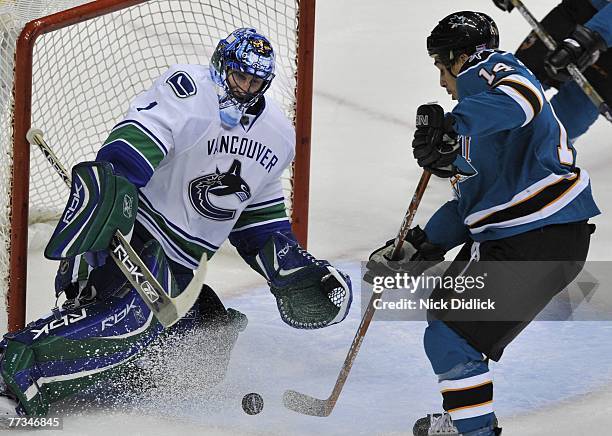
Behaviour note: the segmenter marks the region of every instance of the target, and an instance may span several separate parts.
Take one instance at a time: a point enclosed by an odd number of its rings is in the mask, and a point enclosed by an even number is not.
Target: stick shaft
[[[34,142],[39,148],[44,155],[47,160],[56,171],[58,175],[62,178],[65,184],[70,188],[71,186],[71,176],[50,147],[46,142],[42,134],[38,132],[34,132],[33,135]]]
[[[431,177],[431,173],[424,169],[423,171],[406,213],[394,242],[394,248],[391,255],[391,259],[397,259],[399,255],[406,236],[411,227],[419,205]]]
[[[365,311],[341,370],[335,385],[331,394],[327,401],[327,408],[330,412],[337,401],[350,372],[354,361],[358,353],[364,338],[372,320],[376,309],[374,305],[376,301],[381,297],[382,293],[372,293],[372,296]],[[424,169],[403,221],[397,236],[395,247],[401,248],[404,238],[412,223],[431,176],[429,171]]]
[[[612,122],[612,113],[609,107],[602,98],[588,81],[580,70],[573,64],[569,64],[567,69],[572,78],[580,87],[598,109],[601,114],[605,116],[608,120]],[[538,21],[524,5],[521,0],[511,0],[511,2],[530,25],[534,31],[542,41],[547,48],[551,51],[555,50],[557,46],[556,42],[552,38]]]

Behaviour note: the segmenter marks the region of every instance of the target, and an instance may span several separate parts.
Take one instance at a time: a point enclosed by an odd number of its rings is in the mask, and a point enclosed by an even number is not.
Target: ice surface
[[[332,434],[345,435],[400,434],[410,430],[413,422],[425,412],[439,410],[440,400],[435,380],[422,347],[423,322],[373,322],[335,409],[327,419],[305,416],[289,411],[282,406],[282,393],[290,388],[324,400],[329,395],[359,323],[361,315],[358,295],[353,310],[344,323],[321,331],[305,331],[288,328],[279,319],[273,297],[265,287],[258,287],[248,294],[229,299],[227,304],[249,315],[249,327],[239,337],[225,382],[215,387],[208,387],[198,348],[183,346],[180,358],[166,364],[159,388],[127,401],[123,398],[117,403],[109,399],[102,399],[111,409],[83,409],[81,401],[65,419],[65,431],[80,431],[86,423],[106,422],[106,418],[135,425],[135,420],[145,428],[157,429],[155,422],[161,416],[176,423],[176,434],[182,433],[187,426],[241,434],[245,431],[267,434],[297,434],[301,435]],[[612,355],[609,345],[612,323],[574,322],[535,322],[507,350],[501,364],[492,364],[496,395],[495,400],[501,422],[512,431],[512,417],[555,406],[562,399],[589,403],[589,394],[612,379]],[[258,416],[248,416],[241,410],[241,399],[247,392],[257,392],[264,398],[264,409]],[[359,264],[344,263],[339,266],[357,279]],[[542,414],[537,420],[549,420],[548,415]],[[583,415],[578,419],[588,422],[588,415]],[[543,422],[543,428],[555,422]]]
[[[447,110],[453,107],[445,92],[437,86],[437,73],[425,51],[425,37],[441,17],[455,10],[472,9],[486,11],[499,23],[502,49],[514,50],[529,30],[519,13],[506,14],[496,9],[489,0],[386,1],[338,0],[317,3],[315,80],[309,250],[317,256],[341,263],[357,284],[359,261],[396,233],[420,175],[409,150],[417,105],[437,99]],[[413,420],[428,412],[440,410],[440,399],[434,377],[422,347],[423,322],[373,322],[335,410],[328,419],[298,415],[281,407],[282,391],[294,389],[322,399],[329,395],[361,317],[358,301],[346,322],[320,331],[296,331],[281,323],[273,299],[262,280],[242,263],[228,246],[210,264],[210,282],[228,305],[246,313],[251,323],[236,344],[226,383],[216,388],[203,387],[191,356],[168,370],[181,377],[180,389],[160,391],[157,399],[148,397],[110,412],[97,408],[67,416],[62,435],[77,434],[324,434],[410,434]],[[601,434],[612,412],[612,395],[606,392],[612,380],[612,324],[588,322],[535,322],[508,348],[501,363],[492,365],[495,379],[495,401],[505,435],[552,434],[558,435]],[[593,221],[598,224],[589,259],[610,259],[609,247],[612,239],[608,215],[612,197],[609,166],[612,160],[607,121],[601,119],[577,144],[579,165],[589,170],[595,196],[604,214]],[[44,314],[52,303],[52,279],[55,266],[40,255],[46,230],[41,224],[30,235],[28,319]],[[433,179],[414,222],[422,223],[450,194],[447,182]],[[256,391],[264,397],[264,411],[257,416],[247,416],[239,406],[243,394]],[[557,1],[526,2],[540,19]]]

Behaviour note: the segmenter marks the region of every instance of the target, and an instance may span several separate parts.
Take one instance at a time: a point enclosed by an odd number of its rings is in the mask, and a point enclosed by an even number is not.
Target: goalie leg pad
[[[124,363],[128,361],[161,333],[162,327],[135,291],[128,287],[125,293],[105,301],[71,310],[62,310],[29,324],[26,328],[18,332],[6,335],[0,347],[3,352],[0,364],[0,372],[10,391],[15,395],[27,415],[43,416],[47,413],[50,404],[84,389],[109,376]]]
[[[145,354],[148,346],[154,341],[162,341],[172,348],[173,338],[198,328],[213,330],[213,340],[206,341],[208,355],[215,354],[218,365],[217,379],[221,381],[227,369],[231,350],[235,344],[239,333],[245,329],[247,322],[246,317],[238,311],[225,308],[211,288],[206,285],[197,303],[187,315],[170,329],[164,330],[134,289],[127,284],[117,290],[115,286],[121,275],[117,268],[109,270],[110,263],[95,270],[102,273],[91,276],[87,286],[101,287],[110,285],[111,291],[104,290],[97,295],[105,297],[88,305],[65,304],[63,309],[31,323],[21,331],[6,335],[0,345],[0,373],[12,395],[18,399],[20,411],[31,416],[45,416],[52,403],[70,396],[111,377],[124,375],[134,361]],[[178,269],[166,257],[157,241],[151,240],[144,245],[140,255],[146,265],[170,295],[175,296],[188,284],[192,273]]]
[[[72,305],[31,323],[21,331],[5,335],[0,347],[2,354],[0,362],[0,373],[12,394],[16,396],[23,411],[28,415],[43,416],[48,412],[50,404],[67,397],[114,375],[123,369],[124,364],[132,360],[149,344],[161,335],[164,330],[135,290],[129,284],[103,299],[91,304],[78,307]],[[178,292],[176,283],[169,268],[167,260],[157,241],[152,240],[145,244],[141,253],[142,259],[158,280],[172,295]],[[101,286],[95,280],[88,285]],[[112,278],[106,277],[107,281],[113,282]]]
[[[294,328],[309,329],[321,328],[341,322],[348,314],[352,300],[352,288],[349,276],[338,270],[325,260],[317,260],[305,250],[294,240],[281,233],[275,233],[262,248],[256,257],[257,267],[268,280],[272,294],[275,296],[280,314],[283,321]]]

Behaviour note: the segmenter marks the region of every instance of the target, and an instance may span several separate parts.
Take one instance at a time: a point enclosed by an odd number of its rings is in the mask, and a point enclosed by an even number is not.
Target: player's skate
[[[494,435],[496,436],[501,434],[502,429],[497,427],[497,421],[495,421],[494,428],[490,430],[482,429],[475,432],[471,432],[467,434],[461,434],[454,425],[450,416],[448,413],[438,414],[430,414],[426,417],[421,418],[416,421],[413,428],[413,436],[429,436],[433,435],[440,436],[490,436]]]
[[[450,415],[445,413],[443,414],[430,414],[426,417],[418,419],[414,425],[413,430],[414,436],[419,436],[440,435],[449,436],[453,435],[458,436],[459,432],[453,424]]]

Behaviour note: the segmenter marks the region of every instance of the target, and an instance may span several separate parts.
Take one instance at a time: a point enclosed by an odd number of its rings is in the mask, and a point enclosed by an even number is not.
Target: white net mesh
[[[121,119],[133,97],[147,88],[169,66],[176,63],[192,63],[207,64],[218,40],[239,27],[254,27],[270,39],[277,54],[277,75],[268,93],[280,103],[290,118],[294,119],[297,37],[297,0],[210,0],[203,2],[168,0],[153,0],[46,34],[39,38],[34,48],[32,104],[32,125],[42,129],[47,140],[67,169],[84,160],[91,160],[115,123]],[[63,1],[20,0],[4,3],[0,0],[0,179],[0,276],[6,280],[8,267],[8,226],[12,137],[12,96],[15,42],[23,26],[31,20],[87,2],[81,0]],[[67,189],[38,150],[32,150],[30,165],[30,223],[57,218],[65,205]],[[290,199],[291,177],[288,173],[283,182]]]

